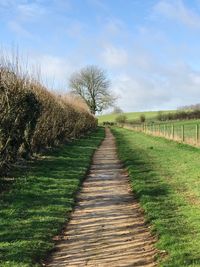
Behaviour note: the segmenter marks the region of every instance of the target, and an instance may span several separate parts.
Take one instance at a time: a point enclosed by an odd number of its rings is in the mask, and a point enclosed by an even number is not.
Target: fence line
[[[141,124],[135,125],[126,123],[126,124],[121,125],[122,127],[133,130],[138,132],[142,132],[155,136],[159,136],[164,137],[168,139],[180,142],[186,143],[191,145],[200,146],[200,125],[198,124],[146,124]]]

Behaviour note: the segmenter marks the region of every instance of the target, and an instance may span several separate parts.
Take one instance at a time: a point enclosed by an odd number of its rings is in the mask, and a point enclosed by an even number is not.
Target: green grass
[[[162,123],[165,125],[166,125],[166,129],[167,129],[169,134],[171,133],[171,129],[172,123],[174,126],[174,131],[175,135],[181,139],[182,135],[182,125],[184,125],[185,133],[185,141],[193,139],[195,143],[196,135],[196,125],[199,124],[200,126],[200,120],[181,120],[179,121],[175,121]]]
[[[199,149],[157,137],[148,136],[142,133],[134,132],[128,130],[115,128],[113,132],[116,137],[119,155],[128,171],[130,176],[132,188],[140,202],[145,212],[146,220],[150,223],[153,234],[157,236],[158,240],[156,246],[162,251],[166,251],[166,256],[158,255],[159,266],[166,267],[200,267],[200,174],[199,169],[200,157],[200,153]]]
[[[128,121],[135,120],[139,120],[141,115],[144,114],[147,120],[150,119],[155,119],[158,114],[158,111],[146,111],[142,112],[136,112],[124,113],[126,116]],[[104,121],[109,122],[115,122],[116,117],[120,114],[108,114],[104,115],[98,116],[98,120],[99,124],[103,123]],[[170,110],[166,111],[162,111],[163,114],[171,112],[175,112],[173,110]]]
[[[178,126],[179,125],[184,125],[182,124],[187,125],[193,125],[199,123],[200,123],[200,119],[193,120],[194,119],[190,120],[179,120],[175,121],[171,120],[173,121],[169,121],[157,122],[161,124],[171,125],[173,124]]]
[[[39,160],[31,164],[29,173],[25,176],[17,177],[16,181],[9,192],[5,192],[0,197],[0,267],[21,267],[40,266],[41,261],[54,246],[52,237],[60,233],[64,224],[68,219],[75,202],[75,196],[88,169],[93,152],[97,148],[104,136],[104,130],[102,128],[86,137],[48,153]]]
[[[155,133],[155,135],[158,135],[158,132],[160,132],[167,137],[171,137],[172,135],[172,125],[174,125],[174,132],[175,140],[177,140],[181,141],[182,139],[182,127],[184,124],[184,130],[185,142],[188,143],[192,144],[196,144],[196,125],[198,124],[200,128],[200,120],[180,120],[178,121],[172,121],[160,122],[150,123],[152,124],[147,123],[147,130],[150,132]],[[131,127],[137,129],[138,125],[130,124]],[[143,128],[144,124],[140,124],[139,127],[141,127],[142,130]],[[200,135],[199,138],[200,140]]]

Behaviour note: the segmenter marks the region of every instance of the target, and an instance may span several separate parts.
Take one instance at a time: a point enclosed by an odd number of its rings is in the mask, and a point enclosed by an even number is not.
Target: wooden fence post
[[[182,126],[182,140],[184,143],[185,139],[185,128],[183,124]]]
[[[174,123],[172,126],[172,138],[174,141]]]
[[[196,144],[200,143],[199,142],[199,126],[200,125],[196,124]]]
[[[145,123],[144,124],[128,125],[129,124],[119,125],[126,128],[127,126],[135,131],[142,132],[149,134],[155,135],[156,134],[164,137],[168,139],[177,140],[188,143],[187,142],[187,134],[186,130],[188,130],[184,127],[187,125],[178,125],[178,132],[175,128],[177,125],[175,124],[152,124],[154,123],[150,124]],[[195,127],[195,134],[192,138],[193,144],[200,145],[200,124],[197,123],[197,124],[190,125],[194,127]],[[169,129],[167,128],[168,126],[169,128]]]

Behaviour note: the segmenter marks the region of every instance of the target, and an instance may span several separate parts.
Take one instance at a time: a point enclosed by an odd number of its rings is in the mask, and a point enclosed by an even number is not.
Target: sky
[[[68,79],[72,73],[87,65],[96,65],[104,69],[111,82],[111,90],[118,96],[117,105],[125,112],[137,111],[175,109],[181,106],[198,103],[200,102],[200,0],[31,0],[0,0],[0,46],[4,49],[10,50],[16,46],[23,55],[27,56],[31,64],[39,65],[43,78],[48,85],[58,91],[68,92]]]

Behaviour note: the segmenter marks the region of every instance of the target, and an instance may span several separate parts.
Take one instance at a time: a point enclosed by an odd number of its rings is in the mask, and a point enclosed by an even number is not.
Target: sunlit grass
[[[128,170],[130,176],[132,188],[145,211],[147,221],[152,225],[152,232],[157,236],[158,240],[157,246],[162,252],[158,258],[161,262],[159,266],[172,267],[182,267],[186,266],[195,267],[200,266],[200,176],[199,171],[200,153],[199,149],[157,137],[148,136],[144,134],[122,129],[114,129],[113,131],[117,139],[119,155]]]
[[[89,136],[73,142],[46,154],[39,160],[31,164],[31,168],[27,175],[19,177],[13,185],[11,190],[1,195],[0,200],[0,266],[24,267],[37,266],[41,266],[38,264],[54,246],[52,238],[60,233],[64,224],[68,219],[75,202],[75,195],[80,186],[90,164],[92,155],[94,151],[100,143],[104,136],[104,130],[101,128]]]

